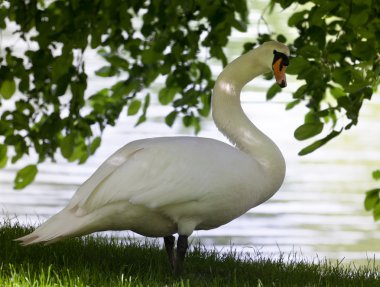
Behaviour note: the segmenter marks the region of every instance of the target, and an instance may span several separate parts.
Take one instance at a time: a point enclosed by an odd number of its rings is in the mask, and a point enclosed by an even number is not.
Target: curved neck
[[[265,174],[269,174],[273,183],[279,187],[282,183],[285,173],[285,161],[280,151],[273,141],[258,129],[248,118],[243,111],[240,101],[240,93],[243,86],[258,75],[268,72],[268,67],[264,66],[260,61],[260,55],[256,49],[238,58],[229,64],[223,71],[218,78],[215,85],[212,100],[212,114],[215,122],[219,130],[239,149],[247,154],[261,166]]]

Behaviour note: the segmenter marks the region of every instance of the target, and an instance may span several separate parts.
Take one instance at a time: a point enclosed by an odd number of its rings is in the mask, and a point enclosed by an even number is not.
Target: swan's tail
[[[78,236],[90,233],[92,231],[84,230],[83,218],[77,217],[74,212],[73,212],[68,209],[63,209],[63,210],[49,219],[41,225],[35,230],[31,233],[25,236],[15,239],[15,241],[20,241],[20,244],[24,246],[39,243],[49,244],[66,238],[71,237]]]

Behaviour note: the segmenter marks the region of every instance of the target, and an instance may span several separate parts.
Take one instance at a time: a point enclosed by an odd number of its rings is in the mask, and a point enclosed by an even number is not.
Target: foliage
[[[366,192],[365,203],[364,201],[364,206],[367,211],[372,211],[375,222],[376,221],[380,220],[380,188],[376,188]],[[380,170],[375,170],[372,174],[373,179],[376,180],[380,180]]]
[[[0,285],[5,287],[22,286],[333,286],[379,286],[379,269],[374,261],[370,261],[364,266],[345,265],[340,262],[332,263],[322,259],[315,259],[312,263],[296,255],[282,256],[278,259],[268,258],[259,253],[249,256],[245,254],[239,254],[233,251],[220,253],[214,250],[210,251],[196,244],[192,245],[185,262],[185,271],[182,278],[176,278],[171,275],[166,253],[157,241],[153,242],[137,242],[130,239],[105,238],[91,236],[67,240],[47,246],[39,245],[24,247],[12,240],[31,231],[32,229],[0,222]]]
[[[114,125],[126,105],[127,115],[139,115],[137,125],[145,121],[151,99],[152,85],[162,78],[166,85],[157,92],[159,102],[164,105],[172,104],[173,110],[165,117],[165,123],[170,126],[180,117],[185,126],[191,126],[198,132],[200,128],[200,118],[209,115],[211,91],[214,83],[207,61],[211,58],[219,60],[224,66],[227,62],[223,49],[233,28],[246,32],[247,20],[247,4],[245,0],[192,1],[136,0],[130,1],[86,0],[54,1],[32,0],[28,1],[14,0],[0,3],[0,29],[6,28],[12,23],[17,24],[17,36],[29,46],[23,55],[16,55],[14,47],[5,47],[4,54],[0,54],[0,105],[10,100],[15,103],[15,108],[6,110],[0,117],[0,138],[3,142],[0,146],[0,168],[5,166],[11,154],[11,162],[15,163],[32,149],[38,153],[38,163],[54,157],[58,149],[67,160],[82,163],[101,145],[100,132],[108,125]],[[295,9],[287,24],[297,31],[297,36],[290,44],[293,56],[287,72],[295,76],[304,83],[293,93],[294,100],[287,105],[288,110],[299,104],[306,104],[309,110],[302,125],[297,128],[294,135],[299,140],[306,140],[322,134],[321,138],[301,150],[300,155],[309,154],[358,123],[360,110],[365,100],[370,100],[379,83],[380,63],[380,17],[380,2],[371,0],[330,1],[312,0],[272,0],[270,6],[280,5],[283,9]],[[112,86],[89,96],[85,93],[87,86],[86,64],[83,60],[84,51],[96,48],[107,64],[95,73],[100,77],[108,77],[116,81]],[[35,169],[29,167],[31,174],[18,172],[19,187],[32,180]],[[273,38],[283,42],[288,40],[282,35],[260,34],[256,42],[260,43]],[[267,98],[272,99],[280,90],[274,84],[268,91]],[[250,49],[257,43],[246,43],[244,49]],[[14,96],[16,90],[21,92],[22,96]]]
[[[309,111],[305,116],[304,124],[295,131],[295,137],[299,140],[304,140],[320,134],[325,128],[326,134],[323,138],[300,151],[300,155],[309,154],[345,130],[349,129],[358,123],[360,110],[365,100],[370,100],[373,93],[379,85],[380,65],[380,43],[379,39],[380,35],[380,2],[368,0],[332,1],[308,0],[272,0],[272,6],[279,4],[283,9],[287,9],[293,4],[301,4],[288,20],[288,26],[297,29],[298,35],[291,45],[294,56],[286,72],[292,75],[296,75],[298,79],[304,82],[293,94],[294,101],[288,104],[287,110],[301,103],[306,103]]]
[[[360,110],[365,100],[370,100],[374,92],[378,89],[380,70],[380,2],[369,0],[331,1],[309,0],[272,0],[272,5],[280,4],[283,9],[287,9],[292,4],[296,3],[304,5],[288,19],[288,26],[296,28],[299,36],[293,41],[292,48],[295,56],[286,72],[295,76],[304,82],[293,94],[293,101],[287,105],[287,110],[305,101],[309,111],[305,116],[304,124],[297,128],[294,135],[298,140],[304,140],[318,135],[325,129],[326,135],[301,150],[298,154],[303,155],[313,152],[340,134],[358,123]],[[365,207],[367,211],[372,210],[375,221],[380,219],[380,189],[374,189],[366,192]],[[380,170],[373,173],[374,179],[379,179]],[[273,97],[268,90],[268,98]]]
[[[19,38],[15,46],[3,47],[0,57],[0,107],[7,101],[14,103],[16,107],[5,109],[0,118],[0,166],[4,167],[11,156],[10,163],[15,163],[33,150],[37,153],[39,163],[49,158],[54,160],[57,150],[69,161],[84,162],[100,145],[100,133],[108,125],[114,125],[124,108],[128,104],[127,115],[139,115],[137,125],[145,121],[151,98],[149,89],[158,78],[164,79],[166,85],[158,91],[158,101],[164,105],[172,104],[173,109],[164,120],[169,127],[181,115],[185,126],[193,126],[197,133],[200,129],[200,117],[209,115],[211,91],[214,83],[207,61],[211,58],[217,59],[225,65],[227,60],[222,48],[227,44],[232,28],[243,31],[247,22],[247,8],[245,0],[223,1],[180,1],[148,0],[144,1],[70,0],[45,1],[41,0],[15,0],[0,2],[0,30],[16,24],[17,28],[16,34]],[[111,87],[101,90],[90,96],[86,94],[88,76],[83,58],[84,51],[96,48],[107,64],[95,73],[100,77],[112,77],[116,81]],[[33,180],[36,169],[30,166],[18,172],[15,187],[20,188]],[[17,46],[28,46],[20,56]],[[22,95],[14,95],[17,89]]]

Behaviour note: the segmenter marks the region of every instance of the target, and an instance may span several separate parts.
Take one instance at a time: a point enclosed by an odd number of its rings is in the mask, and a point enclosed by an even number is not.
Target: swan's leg
[[[172,235],[164,237],[164,242],[166,251],[168,256],[169,262],[170,265],[172,270],[174,270],[175,255],[174,251],[175,237]]]
[[[175,275],[179,275],[181,274],[183,269],[183,265],[185,257],[188,247],[188,236],[184,235],[180,235],[178,236],[177,247],[177,253],[175,263],[174,271]]]

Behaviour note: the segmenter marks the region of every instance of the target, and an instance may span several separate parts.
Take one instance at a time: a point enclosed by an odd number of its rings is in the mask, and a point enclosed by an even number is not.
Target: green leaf
[[[172,112],[168,114],[165,118],[165,123],[170,127],[172,126],[178,114],[178,112],[176,111],[172,111]]]
[[[293,59],[292,58],[290,64],[287,68],[286,72],[291,75],[294,75],[301,74],[304,70],[309,69],[310,65],[309,61],[302,57],[297,57]]]
[[[379,196],[380,194],[380,189],[372,189],[374,190],[367,191],[364,203],[365,210],[369,211],[373,209],[380,200]]]
[[[352,9],[352,12],[349,19],[346,19],[354,26],[361,26],[365,24],[368,20],[368,15],[370,14],[368,10],[366,10],[370,8],[364,9],[359,9],[359,7],[354,7],[356,8]]]
[[[277,36],[277,41],[282,43],[286,43],[287,40],[285,36],[281,34]]]
[[[189,115],[187,115],[183,117],[182,122],[183,120],[183,124],[185,127],[189,127],[192,123],[192,119],[193,117]]]
[[[210,96],[205,94],[201,94],[200,98],[203,105],[203,107],[199,109],[197,109],[199,114],[204,117],[207,117],[209,115],[210,111],[211,98]]]
[[[338,131],[333,130],[329,135],[324,138],[319,140],[304,148],[297,154],[301,156],[311,153],[322,146],[332,139],[340,134],[342,130]]]
[[[219,45],[215,46],[212,46],[210,50],[210,55],[214,57],[221,60],[224,68],[227,64],[227,59],[223,50]]]
[[[140,109],[142,104],[141,101],[136,99],[137,100],[134,100],[129,104],[127,113],[128,115],[129,116],[136,115]]]
[[[177,88],[173,87],[164,87],[166,88],[162,88],[159,93],[159,101],[162,105],[166,105],[172,102],[177,92]]]
[[[241,32],[246,32],[247,28],[247,23],[244,21],[237,19],[233,19],[232,24],[232,26],[236,29]]]
[[[145,115],[150,104],[150,94],[148,93],[145,98],[143,109],[143,112]]]
[[[274,83],[268,90],[266,95],[266,99],[269,100],[271,100],[275,95],[281,91],[281,87],[276,83]]]
[[[374,221],[376,221],[380,220],[380,200],[375,206],[373,210]]]
[[[73,55],[71,51],[70,52],[63,54],[60,56],[55,58],[55,59],[51,66],[52,77],[53,81],[55,81],[62,76],[67,73],[72,64],[73,59]]]
[[[278,2],[281,6],[283,9],[289,8],[288,7],[292,4],[293,4],[294,1],[290,0],[278,0]]]
[[[101,137],[96,137],[92,142],[89,148],[89,151],[91,155],[93,155],[100,145],[101,143]]]
[[[375,170],[372,174],[373,179],[378,180],[380,180],[380,170]]]
[[[308,11],[306,10],[298,12],[297,12],[292,15],[289,19],[288,21],[288,25],[291,27],[297,26],[297,24],[302,23],[305,18],[306,13],[308,13]]]
[[[70,134],[65,137],[64,137],[60,143],[60,147],[62,156],[67,159],[69,159],[72,155],[74,151],[75,145],[75,136],[74,134]]]
[[[1,84],[0,90],[0,94],[2,95],[4,99],[9,99],[12,97],[16,90],[16,84],[14,80],[13,79],[11,80],[4,80]]]
[[[286,105],[285,110],[289,110],[293,108],[301,102],[301,100],[299,99],[297,99],[291,102]]]
[[[346,95],[345,91],[341,88],[337,87],[334,87],[330,88],[330,91],[334,98],[336,98],[336,99],[343,96],[347,96]]]
[[[96,71],[95,72],[96,75],[102,77],[111,77],[115,75],[116,75],[116,70],[114,69],[110,66],[103,66],[103,67],[99,69]]]
[[[349,82],[350,82],[351,76],[350,68],[346,67],[339,67],[334,70],[333,69],[332,77],[334,81],[344,87],[348,86]]]
[[[296,99],[300,99],[298,100],[304,99],[307,92],[309,88],[308,85],[303,85],[299,87],[293,94],[293,98]]]
[[[150,94],[148,93],[145,98],[143,107],[141,116],[139,118],[135,125],[136,126],[137,126],[146,121],[147,117],[146,119],[146,113],[148,108],[150,104]]]
[[[83,154],[82,143],[81,144],[82,140],[82,138],[75,146],[74,150],[72,154],[68,160],[69,162],[73,162],[80,159],[81,158]]]
[[[326,31],[321,27],[316,26],[312,26],[308,29],[308,33],[307,33],[311,40],[312,41],[316,43],[321,50],[322,50],[325,48],[326,40]]]
[[[193,117],[192,120],[192,124],[194,128],[195,134],[198,134],[199,133],[201,129],[200,118],[196,117]]]
[[[319,59],[321,54],[321,50],[317,47],[315,46],[309,45],[303,47],[298,50],[297,54],[303,56],[304,58],[308,58]]]
[[[304,122],[305,123],[309,124],[312,123],[319,123],[320,121],[319,117],[318,116],[315,112],[311,111],[309,111],[306,115],[305,113]]]
[[[31,183],[35,178],[38,172],[37,166],[35,165],[28,165],[17,172],[16,177],[14,181],[14,188],[17,189],[21,189],[25,187]]]
[[[73,106],[72,107],[76,109],[83,106],[84,104],[84,95],[87,85],[86,78],[85,80],[85,75],[81,74],[80,73],[78,80],[73,82],[71,82],[70,88],[73,98],[73,100],[69,103]]]
[[[246,42],[245,44],[244,42],[243,49],[243,54],[246,53],[251,50],[255,47],[256,43],[250,42]]]
[[[345,91],[349,93],[356,93],[358,92],[367,90],[371,96],[372,92],[372,90],[367,82],[358,82],[360,83],[355,83],[351,85],[345,87]]]
[[[158,62],[160,54],[161,53],[157,53],[153,50],[143,50],[141,54],[142,58],[142,62],[149,65],[149,64],[153,64]]]
[[[324,17],[324,9],[318,5],[319,6],[314,6],[311,10],[309,14],[309,20],[311,25],[313,25],[323,27],[325,23],[324,20],[323,15]]]
[[[4,168],[6,165],[8,160],[7,153],[7,146],[2,144],[0,144],[0,168]]]
[[[140,125],[141,124],[147,120],[145,119],[147,119],[145,114],[141,115],[135,125],[136,126]]]
[[[83,152],[81,157],[79,159],[78,164],[82,164],[86,162],[89,156],[89,153],[85,152]]]
[[[312,137],[322,132],[324,124],[320,122],[314,122],[312,123],[307,123],[300,126],[295,130],[294,135],[297,140],[304,140]]]
[[[7,146],[3,144],[0,144],[0,160],[7,155]]]
[[[371,41],[360,41],[356,42],[355,42],[352,48],[352,55],[362,60],[372,61],[374,57],[376,57],[377,52],[375,44]]]
[[[4,168],[7,164],[8,161],[8,157],[6,156],[0,159],[0,169]]]

